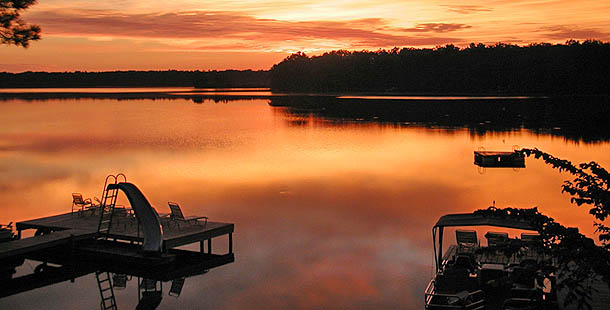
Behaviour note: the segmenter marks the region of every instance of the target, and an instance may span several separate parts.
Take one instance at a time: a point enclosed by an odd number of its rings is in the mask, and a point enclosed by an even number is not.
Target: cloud
[[[473,26],[463,24],[453,23],[454,24],[446,23],[424,23],[418,24],[412,28],[406,28],[402,31],[409,32],[435,32],[440,33],[456,31],[460,30],[465,29],[471,28]]]
[[[287,44],[309,46],[311,42],[337,42],[354,47],[376,47],[409,45],[432,45],[459,41],[453,38],[422,37],[401,35],[402,29],[389,27],[385,19],[377,18],[370,18],[341,21],[288,21],[260,18],[228,12],[187,11],[183,12],[131,14],[100,10],[48,10],[33,12],[28,20],[41,25],[46,35],[65,36],[106,37],[164,40],[166,44],[180,40],[184,41],[195,40],[199,43],[189,42],[181,45],[190,45],[192,49],[212,49],[217,45],[230,49],[233,44],[236,49],[267,49]],[[409,32],[447,32],[470,27],[460,24],[431,23],[418,25]]]
[[[441,7],[445,7],[448,11],[457,13],[462,14],[470,14],[480,12],[487,12],[492,11],[492,9],[487,7],[476,5],[444,5]]]
[[[606,40],[610,39],[610,33],[600,31],[595,29],[589,28],[582,28],[576,27],[572,28],[567,26],[552,26],[548,27],[540,28],[541,32],[546,33],[545,36],[550,39],[556,40],[579,39],[597,39]]]

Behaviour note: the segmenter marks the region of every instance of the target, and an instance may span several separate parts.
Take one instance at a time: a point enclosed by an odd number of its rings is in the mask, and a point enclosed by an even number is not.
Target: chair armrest
[[[207,220],[209,218],[206,216],[190,216],[183,219],[186,221],[194,220],[205,219]]]

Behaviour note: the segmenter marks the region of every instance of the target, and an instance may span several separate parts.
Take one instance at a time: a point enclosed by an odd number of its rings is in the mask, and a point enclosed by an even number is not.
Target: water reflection
[[[610,140],[610,97],[570,97],[540,98],[488,97],[482,98],[458,97],[449,99],[432,97],[405,97],[406,100],[350,97],[273,97],[270,101],[270,106],[283,107],[285,112],[299,119],[289,121],[291,125],[306,125],[310,115],[316,116],[311,120],[322,121],[329,125],[338,125],[350,122],[384,123],[399,126],[436,127],[449,130],[466,128],[474,135],[482,136],[488,133],[514,131],[524,128],[539,134],[548,134],[564,137],[569,140],[587,142],[606,141]]]
[[[79,294],[87,287],[92,288],[94,282],[99,292],[99,303],[102,309],[116,309],[129,307],[121,307],[121,303],[117,301],[117,295],[133,294],[132,301],[137,303],[135,309],[157,309],[162,303],[165,295],[178,298],[190,278],[208,273],[210,269],[231,263],[234,259],[231,254],[221,260],[216,260],[211,264],[208,257],[203,256],[199,259],[191,257],[188,262],[184,261],[167,266],[158,266],[154,268],[139,268],[133,265],[128,268],[119,264],[82,262],[78,261],[62,260],[61,264],[43,263],[21,260],[18,264],[4,265],[2,269],[6,269],[0,283],[0,298],[6,297],[65,282],[64,286],[73,294]],[[13,277],[16,269],[25,263],[29,265],[37,264],[31,273],[21,275]],[[78,278],[91,283],[85,285],[75,283]],[[134,288],[138,293],[133,293]],[[120,293],[123,289],[126,293]]]
[[[490,169],[482,176],[473,164],[473,151],[482,146],[489,150],[511,150],[513,145],[539,148],[577,163],[592,160],[609,167],[607,123],[598,123],[592,137],[583,132],[582,144],[577,131],[555,132],[552,108],[522,117],[521,103],[507,104],[508,116],[489,119],[484,110],[465,113],[447,103],[448,113],[433,106],[406,104],[405,112],[389,105],[376,114],[356,101],[334,105],[310,104],[295,105],[266,99],[229,101],[225,104],[206,99],[195,105],[191,97],[168,100],[69,99],[41,101],[5,100],[0,108],[0,224],[68,212],[72,199],[69,193],[80,192],[89,197],[99,195],[99,180],[110,171],[123,171],[139,186],[159,212],[167,212],[167,200],[178,201],[186,214],[205,214],[210,220],[236,223],[234,245],[240,259],[201,277],[188,278],[179,299],[164,298],[159,309],[188,308],[250,309],[368,308],[373,309],[423,309],[423,292],[432,272],[431,228],[441,215],[485,208],[495,200],[499,206],[530,207],[538,205],[540,210],[568,226],[576,226],[589,235],[594,235],[588,210],[576,208],[560,192],[563,181],[568,178],[536,160],[528,160],[527,167],[517,172],[510,169]],[[91,274],[77,279],[74,285],[64,282],[0,299],[0,308],[76,309],[97,307],[100,301],[95,277]],[[118,303],[129,310],[136,307],[135,291],[117,293]],[[550,120],[550,125],[525,126],[532,117]],[[31,270],[27,262],[17,270],[15,278]],[[132,279],[127,288],[138,286]],[[73,298],[76,285],[79,299]]]

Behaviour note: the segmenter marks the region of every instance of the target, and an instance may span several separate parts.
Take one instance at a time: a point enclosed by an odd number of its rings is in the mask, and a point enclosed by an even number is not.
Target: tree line
[[[487,93],[520,94],[608,94],[610,89],[610,43],[592,40],[582,42],[571,40],[563,44],[540,43],[523,46],[500,43],[492,45],[472,44],[462,49],[452,45],[421,49],[411,48],[371,51],[354,51],[338,50],[311,57],[301,52],[293,54],[271,68],[271,87],[273,91],[294,92],[395,92],[418,93]]]
[[[32,72],[12,73],[4,72],[0,73],[0,88],[11,88],[34,87],[38,88],[51,87],[184,87],[217,88],[250,87],[269,87],[269,72],[264,70],[256,71],[251,70],[199,71],[180,71],[176,70],[158,71],[130,71],[86,72],[82,71],[68,72]]]

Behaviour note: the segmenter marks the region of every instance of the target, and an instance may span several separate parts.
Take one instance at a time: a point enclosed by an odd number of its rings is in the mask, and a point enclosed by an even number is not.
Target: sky
[[[312,56],[336,49],[359,50],[390,49],[394,47],[431,47],[448,44],[465,46],[472,42],[490,44],[501,42],[523,45],[536,42],[562,43],[570,39],[583,40],[591,38],[610,42],[610,1],[588,0],[512,0],[482,1],[432,0],[372,1],[350,0],[290,0],[280,1],[258,0],[217,0],[211,1],[177,0],[169,1],[117,0],[96,1],[92,0],[40,0],[22,15],[27,22],[40,25],[42,29],[42,40],[32,43],[29,48],[0,45],[0,71],[18,72],[27,71],[54,71],[159,70],[175,69],[180,70],[266,69],[298,50]]]

